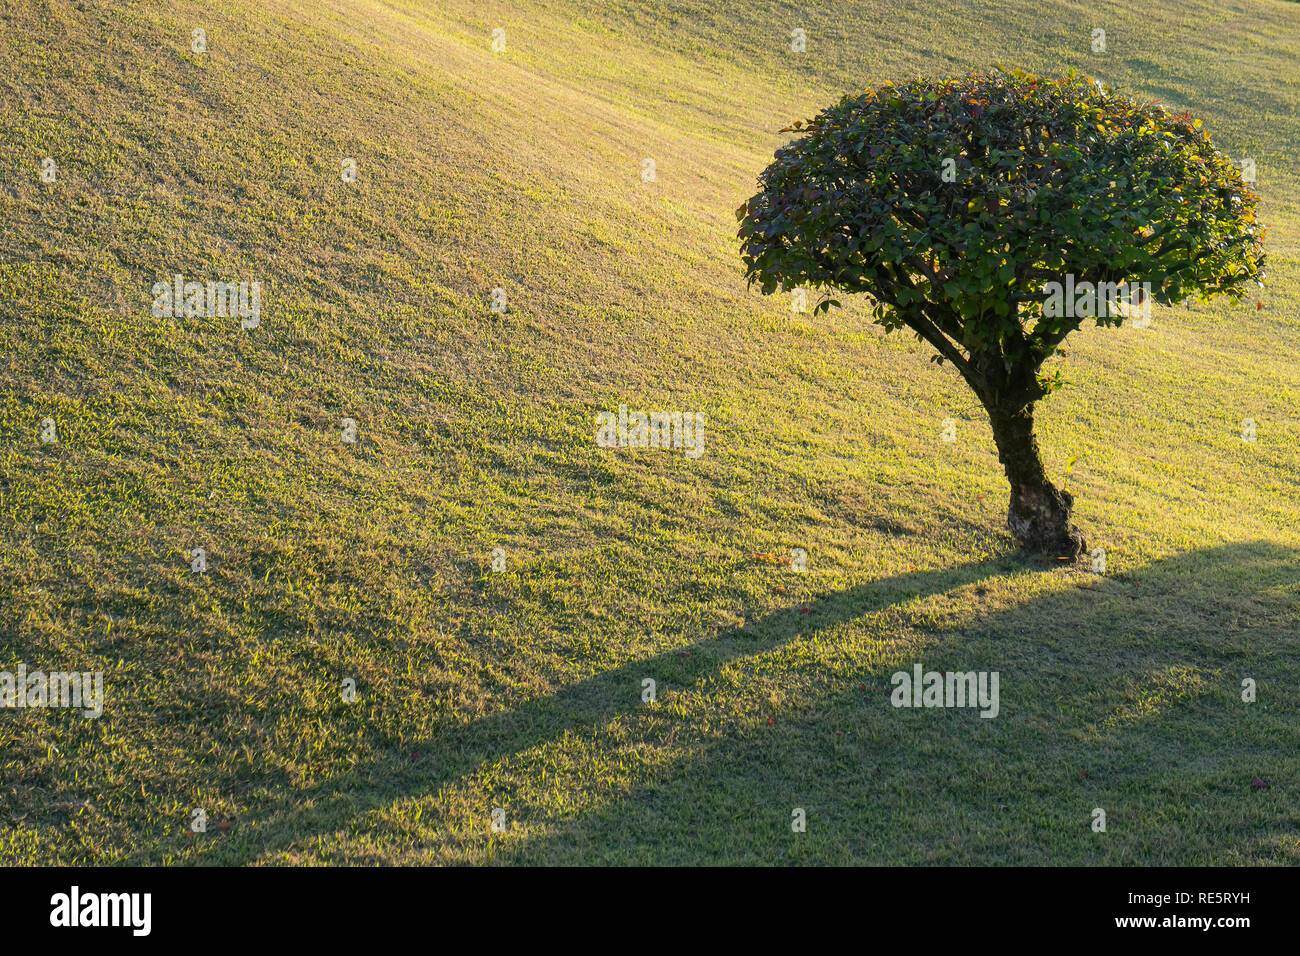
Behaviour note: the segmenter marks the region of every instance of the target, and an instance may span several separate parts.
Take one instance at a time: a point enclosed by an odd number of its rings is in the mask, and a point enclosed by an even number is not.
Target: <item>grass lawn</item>
[[[0,667],[104,672],[103,717],[53,709],[0,710],[0,864],[1300,864],[1300,38],[1300,3],[1159,0],[1147,5],[978,0],[781,4],[695,0],[444,0],[243,0],[110,4],[0,0]],[[882,334],[862,301],[815,316],[744,285],[733,213],[786,136],[776,131],[865,85],[1001,65],[1057,75],[1072,68],[1196,114],[1227,153],[1256,160],[1270,277],[1257,302],[1156,309],[1150,327],[1078,332],[1058,365],[1071,385],[1039,406],[1039,439],[1054,480],[1067,480],[1088,545],[1106,550],[1106,573],[1020,554],[1005,527],[1006,486],[982,408],[960,379],[911,336]],[[598,447],[595,416],[624,406],[705,414],[704,454]],[[892,673],[924,669],[999,672],[1000,713],[891,707]],[[151,287],[172,277],[262,283],[260,325],[246,331],[234,317],[155,317]]]

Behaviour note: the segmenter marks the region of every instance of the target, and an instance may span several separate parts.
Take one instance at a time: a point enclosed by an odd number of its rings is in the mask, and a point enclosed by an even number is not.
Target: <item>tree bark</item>
[[[1026,549],[1056,556],[1073,558],[1086,551],[1087,546],[1082,534],[1070,521],[1073,499],[1069,492],[1056,489],[1048,479],[1033,430],[1033,402],[1016,407],[1014,402],[986,402],[999,455],[1011,487],[1007,524],[1019,544]]]

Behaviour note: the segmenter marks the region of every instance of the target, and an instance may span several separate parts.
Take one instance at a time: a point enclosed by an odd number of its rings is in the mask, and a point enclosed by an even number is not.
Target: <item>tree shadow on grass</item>
[[[728,736],[703,738],[687,720],[676,732],[692,744],[682,759],[643,774],[634,790],[573,815],[541,821],[546,835],[503,841],[497,859],[536,863],[995,862],[1092,862],[1103,846],[1109,862],[1159,862],[1161,841],[1218,813],[1222,839],[1191,833],[1172,851],[1179,862],[1225,862],[1225,842],[1265,832],[1285,856],[1274,799],[1295,799],[1277,787],[1244,813],[1232,814],[1248,764],[1281,780],[1298,776],[1300,759],[1277,751],[1299,729],[1295,707],[1241,704],[1240,679],[1255,675],[1263,695],[1300,682],[1300,565],[1293,550],[1270,544],[1226,545],[1175,557],[1115,577],[1074,577],[1076,583],[1015,606],[973,616],[958,629],[914,628],[908,659],[875,666],[868,694],[810,679],[808,697],[772,731],[741,727]],[[376,759],[320,787],[300,791],[249,821],[209,860],[230,863],[273,860],[278,851],[305,849],[399,799],[434,794],[482,768],[573,734],[599,734],[615,717],[643,714],[640,686],[645,675],[670,675],[674,685],[697,690],[732,662],[812,644],[830,628],[913,601],[946,593],[1030,566],[1010,555],[940,570],[911,572],[814,598],[712,637],[636,660]],[[985,721],[972,710],[896,710],[889,705],[889,674],[917,660],[928,669],[995,670],[1002,674],[1000,715]],[[1091,842],[1090,811],[1109,802],[1110,843]],[[808,812],[808,833],[794,835],[789,822],[796,806]],[[1208,744],[1224,738],[1235,742],[1231,754]],[[412,764],[411,748],[427,756]]]

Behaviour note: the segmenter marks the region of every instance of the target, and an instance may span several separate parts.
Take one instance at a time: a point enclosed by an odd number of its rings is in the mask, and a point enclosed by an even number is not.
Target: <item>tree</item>
[[[764,293],[806,287],[825,291],[817,310],[840,306],[832,292],[867,293],[875,321],[890,332],[907,327],[935,349],[931,361],[953,365],[984,406],[1011,490],[1007,522],[1022,547],[1072,557],[1087,549],[1071,518],[1073,498],[1050,483],[1033,430],[1034,405],[1062,384],[1059,372],[1043,374],[1043,364],[1086,319],[1114,328],[1135,311],[1224,293],[1239,302],[1264,275],[1263,228],[1256,220],[1257,196],[1245,185],[1235,164],[1212,144],[1199,119],[1117,93],[1085,77],[1052,79],[998,69],[995,73],[909,81],[846,97],[814,118],[781,131],[798,133],[759,177],[760,191],[737,211],[747,279]]]

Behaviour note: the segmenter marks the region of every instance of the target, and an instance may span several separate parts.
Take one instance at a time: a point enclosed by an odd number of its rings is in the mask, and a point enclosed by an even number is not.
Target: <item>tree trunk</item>
[[[1008,515],[1008,525],[1019,544],[1026,549],[1050,554],[1054,556],[1074,558],[1088,549],[1082,534],[1070,521],[1073,498],[1068,492],[1056,489],[1047,478],[1033,430],[1033,402],[1015,409],[992,401],[986,405],[999,455],[1011,487]]]

